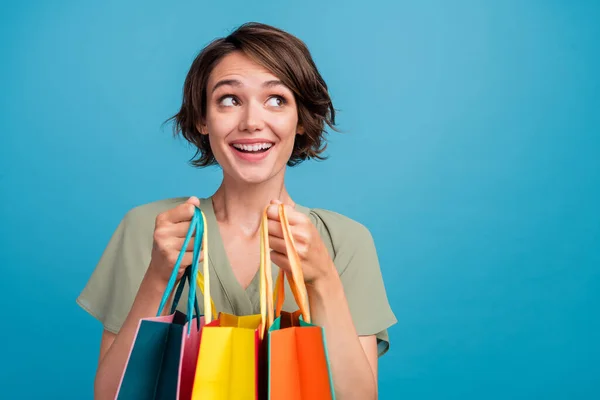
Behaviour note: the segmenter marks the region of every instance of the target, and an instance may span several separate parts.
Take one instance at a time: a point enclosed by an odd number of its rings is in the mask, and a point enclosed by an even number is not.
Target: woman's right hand
[[[195,207],[199,207],[200,203],[198,197],[190,197],[185,203],[164,212],[158,215],[155,222],[151,260],[148,270],[151,274],[162,282],[167,283],[180,253],[192,219],[195,211]],[[190,240],[180,266],[177,276],[177,280],[181,279],[187,267],[192,264],[194,243],[195,239],[195,233]],[[202,252],[200,256],[202,261],[203,256]]]

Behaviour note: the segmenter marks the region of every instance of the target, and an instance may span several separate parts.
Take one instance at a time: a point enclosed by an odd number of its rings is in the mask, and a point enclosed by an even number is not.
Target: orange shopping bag
[[[293,276],[286,275],[299,309],[293,313],[281,312],[284,299],[284,274],[281,270],[276,283],[277,303],[274,322],[272,314],[272,298],[267,295],[268,323],[268,398],[274,400],[331,400],[335,399],[332,376],[330,370],[324,329],[311,323],[309,308],[307,303],[306,288],[300,263],[283,205],[279,206],[279,214],[288,256]],[[271,267],[270,263],[266,263],[265,274],[268,288],[270,287]]]

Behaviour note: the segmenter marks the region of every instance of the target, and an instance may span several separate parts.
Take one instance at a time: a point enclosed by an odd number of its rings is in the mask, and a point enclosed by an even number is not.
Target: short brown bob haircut
[[[303,135],[296,135],[293,151],[287,165],[294,166],[308,159],[326,159],[322,154],[326,148],[325,131],[325,123],[335,131],[335,113],[326,84],[319,72],[306,45],[298,38],[280,29],[261,23],[251,22],[242,25],[226,37],[214,40],[201,51],[193,62],[184,83],[182,105],[178,113],[167,121],[174,121],[174,133],[182,136],[198,149],[190,163],[198,168],[217,164],[210,146],[208,136],[199,133],[197,126],[204,123],[206,117],[207,85],[210,74],[221,59],[232,52],[240,51],[279,78],[294,94],[297,105],[299,124],[304,130]]]

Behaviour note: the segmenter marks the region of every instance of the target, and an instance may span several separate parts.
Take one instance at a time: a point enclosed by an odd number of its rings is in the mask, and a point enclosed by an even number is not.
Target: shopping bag
[[[261,234],[261,258],[259,270],[260,282],[260,296],[261,314],[244,316],[237,316],[221,312],[218,319],[210,322],[206,317],[206,324],[203,328],[196,369],[192,398],[194,400],[252,400],[263,398],[266,389],[265,358],[263,348],[263,339],[265,334],[267,313],[266,306],[265,263],[271,262],[264,241],[265,235]],[[204,296],[210,295],[209,278],[205,273],[204,290]],[[266,210],[261,223],[261,233],[266,230]]]
[[[180,254],[174,266],[172,274],[165,290],[155,317],[141,319],[137,329],[115,398],[119,400],[161,400],[190,399],[201,331],[205,319],[200,315],[196,297],[195,282],[202,282],[203,278],[198,272],[199,257],[202,243],[206,248],[205,217],[197,207]],[[170,315],[162,316],[163,311],[172,293],[183,256],[194,231],[196,235],[192,265],[187,268],[177,287],[173,300]],[[176,310],[186,281],[189,283],[188,304],[187,315]],[[208,299],[210,308],[204,308],[215,314],[213,303]],[[204,257],[204,270],[207,271],[207,257]]]
[[[269,326],[267,338],[268,346],[268,398],[274,400],[335,400],[335,395],[327,351],[326,339],[324,329],[311,323],[310,312],[307,302],[307,294],[299,257],[293,239],[285,211],[284,205],[280,205],[279,214],[285,243],[292,274],[288,275],[281,271],[278,275],[276,287],[277,299],[275,314],[275,319],[271,324],[271,318],[269,314],[267,322]],[[286,276],[299,309],[295,312],[291,313],[281,311],[284,299],[284,275]],[[271,297],[267,297],[268,303],[267,308],[272,309]],[[270,275],[269,264],[265,273],[267,279]]]

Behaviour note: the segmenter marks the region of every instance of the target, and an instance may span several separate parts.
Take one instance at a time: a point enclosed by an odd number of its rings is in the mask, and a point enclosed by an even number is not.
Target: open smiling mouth
[[[253,154],[258,154],[267,152],[274,145],[271,143],[259,143],[255,144],[232,144],[231,146],[236,150],[242,153]]]

